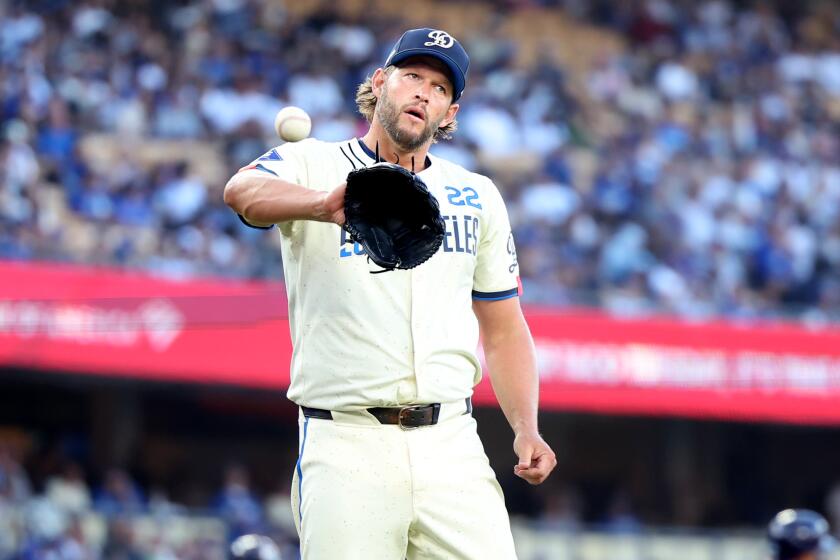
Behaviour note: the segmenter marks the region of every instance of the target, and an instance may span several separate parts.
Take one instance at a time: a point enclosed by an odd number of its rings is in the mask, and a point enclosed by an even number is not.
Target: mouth
[[[404,111],[411,119],[416,121],[425,123],[426,117],[425,112],[423,109],[416,107],[409,107]]]

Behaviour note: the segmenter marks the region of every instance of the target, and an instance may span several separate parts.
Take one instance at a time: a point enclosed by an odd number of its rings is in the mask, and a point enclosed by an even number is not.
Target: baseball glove
[[[363,246],[370,260],[382,268],[382,272],[398,269],[412,269],[432,257],[441,245],[446,225],[441,216],[437,199],[429,192],[421,178],[400,166],[386,162],[382,162],[350,172],[347,178],[344,205],[345,220],[344,228],[349,234],[350,242],[357,242]]]

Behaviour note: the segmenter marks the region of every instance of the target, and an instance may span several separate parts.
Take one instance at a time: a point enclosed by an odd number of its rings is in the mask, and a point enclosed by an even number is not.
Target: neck
[[[396,144],[393,140],[375,119],[368,132],[362,137],[362,141],[371,151],[376,152],[378,147],[379,156],[380,160],[395,163],[413,172],[420,172],[426,168],[426,164],[428,151],[431,144],[431,140],[427,142],[415,150],[411,151],[405,149]],[[412,158],[413,160],[413,170],[412,167]]]

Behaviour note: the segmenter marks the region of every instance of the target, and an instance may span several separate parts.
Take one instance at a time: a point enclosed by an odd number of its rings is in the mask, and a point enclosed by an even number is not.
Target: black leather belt
[[[375,407],[365,409],[371,414],[382,424],[395,424],[405,429],[409,429],[437,424],[441,407],[440,402],[426,405],[415,405],[403,407]],[[301,406],[302,411],[305,417],[310,418],[333,420],[332,411]],[[464,414],[468,414],[472,412],[471,400],[468,396],[465,400],[466,407]]]

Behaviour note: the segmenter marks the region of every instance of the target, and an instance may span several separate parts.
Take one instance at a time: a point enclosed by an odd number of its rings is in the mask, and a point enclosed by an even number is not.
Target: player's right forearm
[[[330,221],[330,214],[325,208],[324,203],[327,193],[306,188],[284,180],[254,172],[246,171],[234,175],[224,188],[224,202],[251,224],[261,226],[295,220],[307,220]]]

